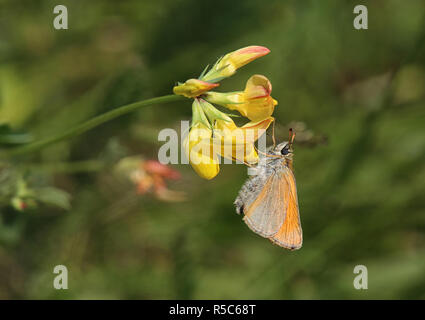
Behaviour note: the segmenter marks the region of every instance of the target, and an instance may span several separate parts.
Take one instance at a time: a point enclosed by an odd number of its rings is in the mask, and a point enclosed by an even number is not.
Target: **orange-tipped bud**
[[[210,90],[220,85],[219,84],[213,83],[211,83],[196,79],[190,79],[185,82],[185,83],[177,85],[173,89],[174,94],[184,96],[188,98],[193,98],[197,97]]]
[[[236,71],[238,69],[254,60],[263,56],[269,53],[271,51],[267,48],[262,46],[248,46],[232,52],[227,54],[217,62],[214,66],[202,79],[206,81],[216,81],[216,79],[220,79],[232,76]]]

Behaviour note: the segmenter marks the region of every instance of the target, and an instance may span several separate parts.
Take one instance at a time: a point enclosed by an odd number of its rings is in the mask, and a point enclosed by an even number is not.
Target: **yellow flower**
[[[198,96],[218,86],[219,86],[219,84],[211,83],[204,81],[196,79],[190,79],[185,82],[185,83],[177,85],[173,89],[174,94],[184,96],[188,98],[193,98]]]
[[[236,160],[248,164],[253,164],[258,162],[258,155],[254,146],[254,144],[262,134],[264,134],[267,129],[274,120],[273,116],[257,122],[250,122],[241,127],[237,127],[235,123],[229,118],[230,121],[217,120],[214,127],[214,144],[220,146],[220,155],[225,158]]]
[[[192,126],[188,135],[184,141],[184,146],[187,159],[188,158],[189,162],[197,174],[203,178],[210,180],[218,174],[219,170],[219,160],[217,154],[214,153],[212,141],[212,132],[207,119],[197,98],[195,99],[192,106],[193,112]]]
[[[217,62],[208,73],[201,77],[202,80],[207,81],[215,82],[219,81],[224,78],[232,76],[236,71],[238,69],[252,61],[265,55],[271,51],[267,48],[262,46],[248,46],[232,52],[227,54],[223,57],[217,61]]]
[[[237,160],[241,162],[250,164],[258,162],[258,156],[254,146],[255,141],[264,133],[274,119],[271,117],[258,122],[250,122],[239,128],[230,117],[216,109],[207,102],[201,99],[195,99],[193,106],[193,119],[191,129],[184,142],[185,151],[190,163],[199,176],[208,180],[213,178],[218,174],[220,161],[219,156],[233,160]],[[215,124],[212,128],[208,125],[208,118]]]
[[[191,129],[187,138],[185,139],[184,144],[186,155],[191,165],[197,174],[201,177],[209,180],[215,177],[219,172],[219,164],[220,162],[218,156],[213,149],[213,144],[211,143],[212,131],[206,127],[201,123],[196,123]]]
[[[172,89],[175,94],[195,99],[192,105],[192,122],[190,130],[184,141],[184,149],[189,162],[197,173],[205,179],[213,179],[219,172],[220,157],[249,164],[258,162],[258,155],[254,145],[257,140],[267,129],[274,120],[271,116],[277,101],[270,97],[271,89],[271,83],[266,77],[259,75],[252,76],[248,81],[244,91],[225,93],[211,92],[212,89],[218,86],[217,82],[234,74],[237,69],[256,59],[269,53],[270,49],[260,46],[249,46],[229,53],[218,60],[209,71],[207,67],[197,79],[189,79],[184,83],[180,83]],[[218,110],[206,100],[226,107],[232,110],[237,110],[252,121],[239,128],[228,115]]]
[[[211,92],[206,93],[205,99],[212,103],[218,104],[232,110],[237,110],[242,115],[255,122],[265,119],[271,116],[278,102],[270,96],[272,90],[272,86],[269,80],[265,76],[259,75],[254,75],[248,79],[244,92],[243,91],[227,93]]]

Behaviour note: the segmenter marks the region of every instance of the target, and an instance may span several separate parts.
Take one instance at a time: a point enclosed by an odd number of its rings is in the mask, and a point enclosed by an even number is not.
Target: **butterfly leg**
[[[273,148],[277,147],[276,146],[275,133],[275,121],[273,121],[272,128],[272,134]]]

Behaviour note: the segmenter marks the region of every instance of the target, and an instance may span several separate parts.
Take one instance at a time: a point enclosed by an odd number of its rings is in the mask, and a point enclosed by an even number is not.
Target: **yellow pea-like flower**
[[[248,164],[253,164],[258,162],[258,156],[254,144],[261,135],[265,133],[267,129],[274,120],[272,116],[257,122],[250,122],[239,128],[232,120],[228,122],[221,120],[217,120],[214,127],[214,145],[220,145],[220,155],[225,158],[236,160]]]
[[[274,111],[274,107],[279,103],[271,97],[272,86],[269,80],[265,76],[259,75],[254,75],[248,79],[245,89],[246,90],[242,91],[228,93],[210,92],[206,93],[205,98],[207,101],[221,105],[231,110],[237,110],[242,115],[255,122],[265,119],[271,116]]]
[[[188,135],[184,141],[184,147],[186,155],[192,167],[199,176],[209,180],[215,177],[219,172],[219,160],[218,155],[214,153],[212,141],[212,130],[198,99],[195,99],[192,106],[193,114],[192,125]]]
[[[172,89],[175,94],[194,99],[192,106],[192,122],[190,130],[184,141],[184,149],[190,164],[198,175],[206,179],[213,179],[219,172],[221,158],[251,164],[258,162],[258,156],[254,144],[267,129],[274,120],[272,114],[277,103],[270,95],[272,89],[270,81],[262,75],[254,75],[248,80],[244,91],[222,93],[210,91],[218,86],[218,82],[234,74],[236,70],[252,61],[269,53],[270,49],[260,46],[249,46],[226,54],[215,63],[211,69],[206,68],[197,79],[190,79],[183,83],[179,83]],[[251,121],[240,128],[236,125],[229,115],[215,108],[211,103],[218,104],[232,110],[236,110]]]
[[[258,162],[258,155],[254,146],[255,141],[263,134],[274,120],[272,116],[259,122],[250,122],[239,128],[229,116],[219,111],[207,102],[201,99],[195,99],[193,106],[193,119],[190,131],[184,142],[185,151],[190,163],[197,174],[202,177],[209,180],[215,177],[219,172],[220,157],[238,161],[248,164],[252,164]],[[213,119],[214,126],[210,127],[208,119]]]

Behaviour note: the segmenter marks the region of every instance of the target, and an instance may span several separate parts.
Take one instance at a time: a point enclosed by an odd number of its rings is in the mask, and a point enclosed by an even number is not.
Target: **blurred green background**
[[[199,75],[203,68],[223,54],[248,45],[262,45],[271,49],[271,53],[239,70],[236,75],[222,82],[220,91],[241,90],[251,74],[265,74],[273,83],[273,97],[280,102],[275,111],[277,139],[286,139],[288,122],[301,122],[310,135],[326,137],[327,143],[300,143],[295,146],[295,167],[304,237],[303,249],[295,252],[288,252],[251,232],[236,214],[232,203],[246,177],[246,167],[239,165],[222,165],[220,175],[211,181],[201,180],[188,165],[174,165],[183,178],[169,184],[169,189],[186,192],[186,202],[163,202],[150,195],[137,195],[134,186],[117,178],[112,169],[120,159],[136,154],[154,160],[162,143],[157,141],[158,132],[164,128],[179,128],[181,120],[190,120],[191,101],[152,106],[122,117],[77,137],[1,163],[0,176],[0,299],[123,299],[425,299],[425,65],[424,22],[425,4],[423,0],[329,1],[205,1],[183,0],[131,1],[24,1],[0,0],[0,122],[5,124],[2,148],[13,148],[16,143],[48,137],[94,116],[131,102],[170,93],[174,84]],[[353,7],[365,3],[369,11],[369,30],[353,29]],[[53,266],[65,264],[69,271],[69,290],[54,290]],[[54,30],[53,25],[53,7],[59,3],[68,7],[68,30]],[[367,266],[369,273],[369,290],[355,290],[353,268],[361,264]],[[36,190],[42,199],[21,210],[18,196],[28,188]]]

